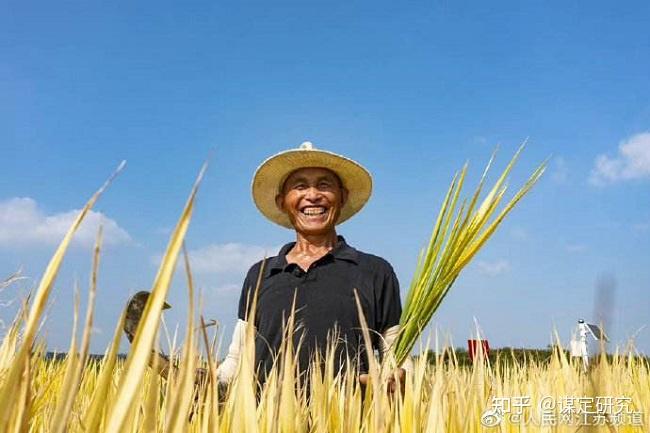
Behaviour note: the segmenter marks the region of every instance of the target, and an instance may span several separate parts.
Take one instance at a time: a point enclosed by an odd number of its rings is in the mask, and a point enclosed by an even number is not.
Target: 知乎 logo
[[[496,407],[488,409],[482,414],[481,419],[481,424],[486,427],[494,427],[498,425],[503,421],[504,415],[503,411],[501,407]]]

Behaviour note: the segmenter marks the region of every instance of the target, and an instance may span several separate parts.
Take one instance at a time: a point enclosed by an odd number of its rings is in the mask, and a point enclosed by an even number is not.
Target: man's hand
[[[386,383],[386,390],[389,395],[393,395],[395,391],[399,389],[400,393],[403,394],[405,385],[406,372],[404,368],[397,368],[392,371]],[[370,378],[368,374],[361,374],[359,377],[359,382],[363,385],[367,385],[369,382],[369,378]]]

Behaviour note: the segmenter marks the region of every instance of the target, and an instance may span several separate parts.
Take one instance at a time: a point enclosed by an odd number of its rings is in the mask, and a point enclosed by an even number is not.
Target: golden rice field
[[[144,379],[127,411],[121,428],[112,431],[108,425],[125,366],[121,361],[112,366],[113,358],[84,368],[78,393],[73,400],[65,420],[57,415],[60,404],[66,397],[66,372],[71,362],[45,360],[37,353],[30,362],[30,387],[14,392],[13,425],[19,427],[16,418],[23,416],[26,422],[21,429],[2,430],[39,432],[62,431],[77,432],[100,431],[147,432],[360,432],[564,432],[589,431],[648,432],[650,402],[650,371],[648,363],[639,358],[620,356],[608,363],[605,358],[586,375],[561,353],[557,352],[549,363],[514,364],[498,362],[494,365],[478,362],[471,368],[459,366],[452,361],[428,364],[424,359],[415,362],[414,371],[407,376],[403,395],[389,395],[369,387],[363,392],[353,374],[335,377],[330,370],[312,372],[311,389],[301,388],[297,383],[290,357],[284,357],[256,400],[252,374],[241,374],[224,398],[215,398],[218,393],[209,381],[185,387],[180,369],[164,380],[149,368],[145,370]],[[482,424],[482,414],[493,406],[493,396],[510,405],[499,426],[489,427]],[[560,403],[570,398],[579,398],[578,409],[590,400],[589,412],[596,412],[599,404],[602,415],[590,415],[585,418],[581,410],[567,417],[566,407]],[[555,403],[554,409],[548,406],[549,399]],[[613,398],[609,408],[605,397]]]
[[[100,362],[88,361],[88,350],[93,322],[96,284],[100,276],[101,229],[98,233],[84,318],[80,317],[80,306],[75,302],[74,333],[64,362],[45,358],[45,345],[38,336],[45,310],[66,251],[78,227],[115,175],[90,198],[57,248],[39,283],[4,336],[0,348],[0,433],[45,432],[241,432],[245,433],[336,432],[346,433],[411,432],[648,432],[650,428],[650,368],[647,359],[628,354],[595,360],[587,373],[558,349],[548,362],[476,361],[471,368],[458,365],[452,352],[429,363],[424,357],[416,359],[412,370],[406,375],[403,392],[388,393],[385,386],[395,366],[408,357],[426,325],[460,272],[484,244],[514,205],[530,190],[545,169],[543,163],[500,212],[496,211],[506,190],[505,179],[518,153],[482,202],[478,200],[484,176],[470,201],[459,199],[465,168],[454,178],[409,291],[402,317],[403,335],[381,363],[372,356],[369,360],[369,384],[362,388],[352,367],[343,374],[335,373],[332,350],[309,370],[309,381],[299,380],[292,338],[285,338],[273,370],[260,387],[254,369],[254,329],[249,320],[237,375],[228,388],[220,387],[216,379],[217,356],[213,337],[209,336],[197,313],[191,266],[182,244],[191,219],[202,170],[179,219],[157,273],[136,334],[125,360],[118,358],[124,318],[116,318],[114,337]],[[179,256],[183,259],[189,303],[182,347],[175,349],[171,368],[155,355],[158,345],[162,309]],[[359,309],[367,347],[371,338]],[[291,337],[295,324],[289,319],[285,334]]]

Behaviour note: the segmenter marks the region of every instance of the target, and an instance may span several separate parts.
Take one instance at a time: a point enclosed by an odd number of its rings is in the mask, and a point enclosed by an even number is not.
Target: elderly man
[[[298,360],[301,371],[305,371],[316,352],[324,353],[329,337],[336,330],[337,340],[335,356],[339,366],[343,366],[346,356],[356,360],[362,372],[368,368],[354,293],[356,288],[367,323],[373,336],[373,349],[386,350],[398,333],[401,308],[398,281],[390,264],[382,258],[362,252],[347,244],[342,236],[337,235],[336,226],[353,216],[364,206],[371,194],[372,180],[368,171],[356,162],[342,156],[316,149],[307,141],[298,148],[283,152],[264,161],[254,175],[252,190],[255,203],[263,215],[275,223],[295,231],[296,240],[283,246],[278,255],[252,265],[245,279],[239,306],[238,319],[227,357],[218,369],[219,380],[225,382],[230,381],[236,371],[246,320],[254,320],[256,331],[256,362],[263,376],[270,371],[283,337],[283,325],[291,311],[295,296],[296,342],[301,341]],[[261,273],[254,318],[249,316],[249,306]],[[403,376],[404,371],[400,369],[398,375]]]

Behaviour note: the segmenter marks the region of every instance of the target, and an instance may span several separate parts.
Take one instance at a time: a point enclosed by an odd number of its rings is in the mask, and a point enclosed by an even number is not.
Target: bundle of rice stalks
[[[515,205],[529,192],[545,171],[546,162],[542,163],[533,173],[521,188],[499,212],[496,212],[507,190],[506,180],[523,149],[523,144],[515,154],[490,191],[479,205],[479,198],[495,155],[491,157],[476,189],[470,200],[459,200],[467,171],[467,163],[453,178],[440,210],[427,249],[420,254],[415,274],[412,280],[400,321],[401,333],[394,346],[395,360],[399,366],[408,356],[419,337],[462,270],[485,244]]]

